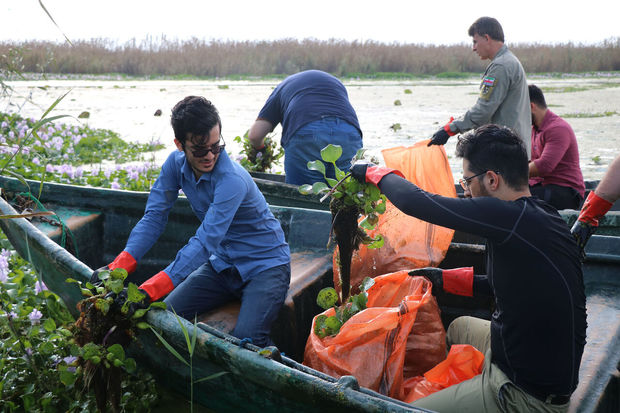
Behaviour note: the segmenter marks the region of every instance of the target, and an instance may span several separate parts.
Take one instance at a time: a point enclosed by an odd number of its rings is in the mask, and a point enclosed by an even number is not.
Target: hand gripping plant
[[[247,138],[249,130],[248,132],[247,130],[243,137],[239,136],[235,137],[234,141],[242,145],[242,149],[239,153],[237,160],[247,171],[254,172],[269,172],[279,161],[284,155],[284,149],[273,139],[273,135],[267,136],[264,140],[264,147],[259,150],[255,149]]]
[[[338,263],[340,271],[341,295],[341,303],[345,302],[349,296],[350,290],[350,274],[353,251],[359,249],[360,244],[367,244],[369,248],[380,248],[383,244],[383,237],[379,235],[372,239],[365,231],[374,229],[378,222],[378,215],[384,213],[386,209],[386,198],[375,185],[358,182],[336,166],[336,161],[342,156],[342,146],[330,144],[321,150],[321,160],[308,162],[308,169],[318,171],[323,174],[325,182],[316,182],[312,185],[303,185],[298,188],[301,194],[331,194],[330,207],[332,218],[332,229],[338,248]],[[334,167],[336,179],[327,177],[325,163],[331,163]],[[353,160],[358,160],[363,158],[365,150],[360,148]],[[365,216],[363,220],[359,221],[361,216]]]
[[[106,411],[106,405],[110,405],[113,411],[120,411],[121,389],[121,380],[124,372],[132,373],[136,367],[134,359],[126,357],[124,349],[134,336],[134,328],[148,329],[148,324],[140,320],[150,308],[165,308],[165,304],[161,302],[151,303],[147,306],[136,306],[146,298],[134,283],[129,283],[126,288],[124,284],[128,272],[120,268],[110,271],[104,271],[99,274],[100,283],[96,286],[87,281],[83,287],[81,282],[70,278],[66,282],[78,283],[82,294],[87,297],[77,304],[80,315],[74,326],[74,339],[79,348],[79,360],[85,387],[94,390],[98,408],[102,411]]]

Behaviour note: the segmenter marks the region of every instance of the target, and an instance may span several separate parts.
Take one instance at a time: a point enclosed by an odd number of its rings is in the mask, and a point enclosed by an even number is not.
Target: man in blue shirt
[[[336,77],[318,70],[308,70],[290,76],[278,85],[267,100],[249,131],[248,137],[254,148],[259,151],[264,148],[264,138],[277,124],[282,123],[282,133],[281,144],[285,151],[285,165],[286,182],[297,185],[313,183],[324,179],[321,173],[307,169],[307,162],[321,159],[320,152],[328,144],[340,145],[344,151],[337,163],[339,169],[349,171],[351,159],[362,146],[362,134],[356,114],[349,101],[346,88]],[[333,165],[327,164],[327,176],[334,177]]]
[[[169,213],[182,188],[201,224],[193,237],[178,252],[174,261],[139,287],[154,301],[168,294],[165,303],[179,315],[189,319],[236,299],[241,299],[240,313],[232,335],[241,338],[251,338],[254,344],[264,346],[268,344],[271,325],[276,318],[285,298],[290,280],[290,251],[279,222],[274,217],[261,193],[247,171],[231,160],[223,149],[225,144],[221,134],[221,121],[216,108],[204,97],[188,96],[173,107],[171,121],[178,151],[171,153],[163,165],[159,176],[151,190],[144,215],[132,231],[124,250],[107,268],[124,268],[130,272],[136,268],[137,263],[153,245],[164,230]]]

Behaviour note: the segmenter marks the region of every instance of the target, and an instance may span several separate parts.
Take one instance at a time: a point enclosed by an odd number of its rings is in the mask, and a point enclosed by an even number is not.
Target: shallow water
[[[60,103],[52,114],[69,114],[75,118],[67,118],[65,122],[76,124],[78,115],[83,111],[90,111],[90,118],[81,120],[92,127],[113,129],[125,140],[144,142],[159,140],[166,145],[166,149],[157,153],[156,160],[161,163],[174,148],[172,130],[169,124],[169,114],[173,105],[187,95],[202,95],[211,100],[219,110],[228,151],[234,155],[241,149],[232,139],[246,132],[256,117],[264,102],[278,82],[274,80],[248,81],[175,81],[67,80],[9,82],[16,89],[12,102],[22,105],[21,112],[24,116],[40,117],[45,109],[58,97],[70,90],[66,98]],[[356,110],[364,136],[364,144],[371,154],[380,157],[381,149],[397,146],[408,146],[419,140],[427,139],[452,116],[458,117],[475,103],[479,79],[472,78],[464,80],[424,80],[390,81],[344,80],[353,106]],[[613,116],[567,118],[578,138],[582,171],[586,180],[600,179],[611,161],[620,151],[620,75],[597,77],[571,77],[565,78],[529,77],[529,82],[545,88],[554,88],[544,94],[550,109],[559,115],[580,113],[585,114],[616,112]],[[454,157],[455,140],[454,136],[445,146],[456,182],[461,176],[461,160]],[[159,108],[164,112],[159,118],[152,115]],[[23,101],[25,95],[40,106]],[[394,131],[391,126],[400,123],[401,130]],[[278,140],[281,130],[279,125],[275,131]],[[400,100],[401,106],[394,105],[395,100]],[[412,94],[404,93],[407,88]]]

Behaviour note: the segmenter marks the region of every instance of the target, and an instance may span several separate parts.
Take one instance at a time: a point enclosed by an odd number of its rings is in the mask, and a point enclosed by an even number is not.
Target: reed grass
[[[337,76],[392,77],[397,74],[403,77],[433,76],[454,78],[482,72],[488,62],[480,60],[468,44],[453,45],[389,44],[372,41],[361,42],[353,41],[307,39],[303,40],[289,39],[270,41],[229,41],[192,39],[183,41],[148,38],[140,42],[133,40],[124,44],[117,44],[107,39],[94,39],[87,41],[75,41],[71,44],[34,41],[21,43],[0,42],[0,71],[9,67],[18,67],[22,73],[89,74],[107,74],[114,73],[131,76],[160,77],[220,77],[241,78],[256,76],[283,76],[307,69],[321,69]],[[508,45],[520,60],[528,73],[610,72],[620,70],[620,37],[610,39],[596,45],[578,45],[570,43],[557,45],[535,44]]]

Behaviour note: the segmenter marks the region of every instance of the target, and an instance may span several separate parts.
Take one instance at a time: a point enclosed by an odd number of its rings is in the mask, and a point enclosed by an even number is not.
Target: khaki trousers
[[[568,411],[568,403],[561,405],[555,405],[541,401],[530,395],[512,383],[499,367],[491,362],[490,339],[490,321],[466,316],[455,319],[450,325],[447,332],[447,344],[469,344],[485,354],[485,359],[482,373],[471,379],[452,386],[413,402],[413,406],[427,409],[442,413],[481,413],[485,412],[494,413],[510,413],[539,412],[559,413]]]

